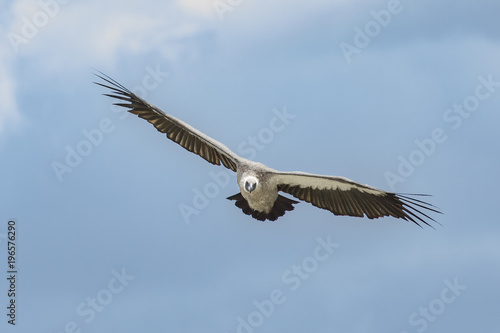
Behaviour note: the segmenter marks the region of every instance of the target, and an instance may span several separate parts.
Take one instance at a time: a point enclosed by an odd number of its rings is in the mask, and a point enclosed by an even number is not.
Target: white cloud
[[[232,45],[236,36],[241,40],[248,38],[267,38],[269,29],[282,30],[288,26],[293,26],[298,20],[322,9],[343,3],[345,0],[332,1],[312,0],[307,7],[294,5],[284,0],[268,2],[264,1],[225,1],[235,9],[226,13],[232,19],[221,22],[212,1],[182,0],[163,2],[148,0],[138,3],[130,0],[105,2],[92,1],[84,3],[58,0],[44,1],[57,4],[47,9],[40,1],[18,0],[13,2],[10,31],[21,36],[27,21],[33,23],[36,17],[45,17],[49,18],[36,28],[36,33],[25,42],[18,45],[19,53],[40,63],[38,68],[54,73],[63,69],[99,66],[112,66],[121,54],[145,54],[152,51],[162,55],[166,60],[174,63],[197,57],[197,46],[187,40],[207,32],[215,32]],[[260,23],[255,25],[257,17]]]
[[[16,0],[6,7],[1,16],[0,34],[5,37],[0,43],[0,134],[22,120],[16,97],[17,80],[15,68],[25,62],[30,62],[30,68],[40,73],[30,73],[35,76],[44,75],[54,76],[71,73],[74,77],[80,71],[88,72],[95,68],[103,69],[114,65],[122,56],[128,59],[153,52],[171,63],[193,58],[197,53],[197,47],[188,40],[207,30],[205,20],[189,19],[192,11],[209,16],[208,10],[194,1],[170,2],[147,1],[139,3],[133,1],[111,2],[100,2],[94,1],[83,3],[57,0],[47,1]],[[17,36],[14,42],[11,36]],[[179,10],[180,5],[186,10]]]
[[[19,113],[15,97],[15,88],[16,84],[11,72],[12,57],[9,49],[4,47],[0,47],[0,135],[4,132],[6,128],[17,124],[21,119],[20,113]],[[5,36],[4,30],[0,27],[0,34]]]
[[[75,2],[70,2],[66,4],[61,4],[55,15],[50,17],[47,24],[39,28],[35,36],[19,46],[19,53],[40,63],[39,69],[54,73],[63,70],[97,66],[112,66],[121,54],[146,54],[153,50],[169,60],[176,61],[182,53],[179,48],[184,47],[188,50],[192,49],[185,41],[190,38],[205,30],[203,21],[187,19],[175,4],[169,3],[147,2],[139,4],[133,3],[126,5],[114,2],[108,3],[83,4]],[[44,10],[40,6],[36,8],[20,5],[25,2],[21,0],[19,5],[15,6],[13,23],[10,30],[18,34],[22,32],[23,20],[32,18],[33,14]],[[119,10],[124,7],[128,10]],[[190,9],[194,8],[192,3]]]
[[[216,17],[216,13],[213,5],[213,1],[187,0],[178,0],[179,5],[190,13],[192,14],[199,15],[205,17],[214,18]]]

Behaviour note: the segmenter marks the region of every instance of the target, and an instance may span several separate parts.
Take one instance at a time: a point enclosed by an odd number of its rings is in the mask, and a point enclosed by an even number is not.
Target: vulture
[[[96,74],[103,82],[93,82],[111,91],[104,95],[120,100],[114,104],[123,107],[129,112],[147,121],[168,138],[189,151],[198,155],[210,163],[223,166],[237,173],[237,181],[240,192],[227,198],[235,201],[235,205],[245,213],[260,221],[275,221],[288,211],[292,211],[298,199],[309,203],[316,207],[327,210],[336,215],[368,218],[373,219],[390,216],[412,222],[421,227],[421,223],[433,227],[428,223],[435,220],[427,214],[431,213],[442,213],[434,206],[414,196],[423,196],[423,194],[401,194],[384,191],[343,177],[313,174],[304,172],[286,172],[275,170],[261,163],[249,160],[238,155],[224,145],[186,123],[154,106],[108,76],[100,72]],[[282,196],[280,192],[293,196],[296,200]]]

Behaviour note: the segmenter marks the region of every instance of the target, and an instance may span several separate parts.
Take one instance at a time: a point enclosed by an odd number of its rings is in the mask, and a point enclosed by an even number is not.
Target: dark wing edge
[[[166,134],[167,138],[175,142],[187,150],[196,154],[213,164],[218,165],[222,165],[231,170],[236,172],[238,156],[223,144],[211,138],[184,122],[166,113],[142,99],[125,87],[102,72],[95,73],[95,75],[107,83],[95,82],[93,83],[111,90],[113,92],[104,95],[110,97],[127,102],[128,103],[114,103],[114,105],[120,106],[128,109],[127,111],[149,122],[160,132]]]
[[[373,219],[386,216],[390,216],[413,222],[422,228],[422,223],[434,228],[427,220],[440,224],[426,213],[441,213],[438,208],[422,200],[414,198],[412,196],[428,196],[420,194],[400,194],[388,192],[355,182],[343,177],[324,176],[295,172],[290,173],[278,173],[278,190],[289,194],[300,200],[308,202],[315,206],[329,211],[336,215],[359,217],[366,217]]]

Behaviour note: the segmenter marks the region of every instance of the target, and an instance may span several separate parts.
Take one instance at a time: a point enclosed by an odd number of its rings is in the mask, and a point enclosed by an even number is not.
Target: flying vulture
[[[260,221],[274,221],[289,211],[293,210],[298,201],[282,196],[278,192],[284,192],[296,198],[310,203],[315,206],[329,211],[336,215],[375,218],[390,216],[413,222],[419,226],[419,222],[430,226],[426,219],[437,222],[427,215],[428,212],[440,213],[434,206],[422,200],[414,198],[412,194],[403,195],[384,191],[343,177],[319,175],[302,172],[282,172],[239,156],[222,144],[182,121],[166,113],[138,96],[105,74],[96,74],[104,83],[94,82],[112,91],[105,95],[125,102],[115,103],[115,105],[127,108],[127,111],[148,121],[160,132],[187,150],[196,154],[213,164],[223,166],[237,173],[237,181],[241,192],[227,198],[235,201],[235,205],[245,213]]]

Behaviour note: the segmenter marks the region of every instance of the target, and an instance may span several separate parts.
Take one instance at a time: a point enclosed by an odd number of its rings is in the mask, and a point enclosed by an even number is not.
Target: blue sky
[[[8,280],[0,280],[1,332],[305,332],[496,332],[498,327],[500,262],[500,229],[495,211],[498,204],[500,69],[499,3],[488,1],[286,1],[282,0],[258,1],[90,1],[23,0],[2,2],[0,64],[0,260],[3,276],[7,276],[7,221],[15,219],[17,231],[16,326],[7,323]],[[434,230],[391,218],[372,220],[337,216],[302,202],[275,223],[261,223],[247,216],[225,198],[238,192],[234,176],[175,145],[144,121],[111,106],[112,100],[102,95],[106,90],[92,83],[98,69],[163,109],[239,152],[276,169],[343,176],[390,191],[433,194],[428,199],[444,212]]]

